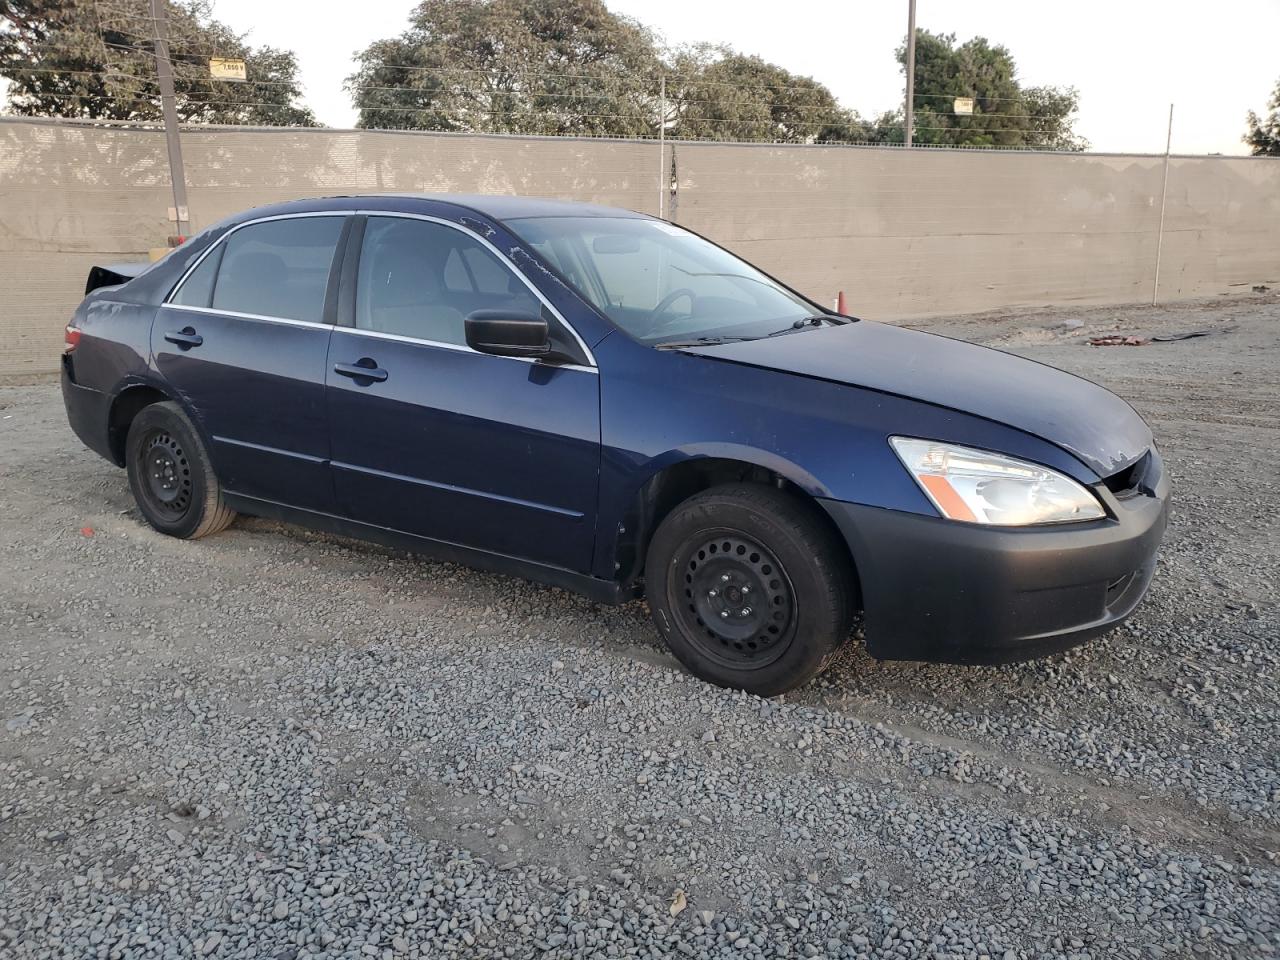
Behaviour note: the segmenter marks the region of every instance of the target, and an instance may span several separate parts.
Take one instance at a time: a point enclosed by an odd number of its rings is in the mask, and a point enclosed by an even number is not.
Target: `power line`
[[[658,117],[653,87],[663,76],[617,76],[524,69],[510,70],[380,63],[357,72],[357,76],[397,70],[427,75],[445,82],[445,98],[462,96],[470,102],[416,105],[422,98],[440,95],[432,88],[372,83],[352,83],[347,86],[363,116],[374,120],[429,115],[464,127],[482,117],[507,127],[552,127],[563,135],[582,134],[574,125],[598,126],[605,121],[622,121],[628,136],[644,138],[653,126],[678,136],[702,125],[732,131],[732,138],[752,142],[780,142],[769,133],[810,130],[809,140],[821,129],[845,135],[868,128],[870,123],[832,103],[834,116],[804,120],[804,111],[821,110],[828,105],[754,100],[762,91],[778,96],[789,90],[813,94],[819,84],[744,84],[673,72],[664,77],[683,82],[686,94],[697,94],[704,88],[733,90],[723,98],[681,94],[679,87],[665,100],[670,112]],[[111,49],[146,63],[156,64],[162,55],[148,47],[155,40],[125,29],[104,26],[99,1],[93,0],[106,69],[64,71],[33,65],[9,65],[9,71],[43,76],[98,77],[108,88],[97,93],[19,93],[11,95],[28,106],[42,97],[66,102],[97,103],[108,101],[156,108],[156,101],[149,92],[159,81],[111,63]],[[302,85],[296,80],[250,79],[233,88],[217,78],[200,76],[197,50],[217,51],[217,45],[171,38],[172,48],[165,59],[178,69],[179,101],[185,110],[230,108],[233,115],[255,110],[306,109],[295,101]],[[930,111],[948,124],[915,126],[922,132],[950,132],[955,136],[1033,134],[1048,118],[1009,112],[964,114]],[[478,76],[498,82],[497,89],[459,91],[449,78]],[[634,106],[634,112],[574,110],[571,105],[587,101]],[[254,89],[283,88],[286,95],[276,102],[255,96]],[[122,21],[157,23],[157,18],[123,13]],[[990,103],[1028,102],[1023,98],[977,98]],[[741,109],[746,116],[705,115]],[[135,43],[107,42],[105,32]],[[993,126],[983,124],[1006,118],[1017,124]],[[945,94],[917,94],[922,99],[947,99]],[[252,57],[251,50],[235,50],[239,57]],[[724,110],[702,111],[689,108],[714,106]],[[618,131],[596,130],[595,134],[608,136]],[[578,84],[587,89],[564,89]],[[492,102],[507,97],[512,103]]]
[[[737,124],[749,129],[753,127],[818,127],[838,129],[857,125],[821,120],[798,120],[776,121],[766,118],[722,118],[698,116],[683,116],[675,123],[696,124]],[[229,106],[247,109],[258,108],[280,109],[290,107],[288,103],[258,100],[214,99],[199,99],[180,94],[180,99],[190,106]],[[555,115],[533,110],[505,110],[499,107],[478,106],[462,110],[464,114],[473,113],[515,122],[528,118],[556,121]],[[109,100],[158,107],[158,99],[101,94],[68,94],[42,93],[31,96],[38,98],[92,101]],[[607,119],[630,120],[649,125],[655,119],[645,114],[611,113],[582,113],[575,111],[565,115],[564,119],[602,120]],[[968,133],[1022,133],[1012,128],[960,128],[917,125],[916,130]],[[371,112],[439,115],[448,112],[435,108],[419,108],[388,106],[373,106],[364,108]],[[879,144],[881,141],[848,141]]]
[[[156,79],[115,69],[100,71],[85,70],[67,71],[23,65],[8,68],[16,72],[61,76],[92,76],[108,81],[124,80],[152,85],[158,84]],[[623,91],[618,94],[597,94],[578,92],[556,92],[532,88],[491,91],[495,95],[512,95],[536,99],[597,100],[612,100],[635,91]],[[689,98],[671,97],[667,101],[674,104],[694,105],[747,103],[756,108],[772,110],[806,109],[804,105],[783,102],[727,101],[704,98]],[[428,95],[435,91],[423,88],[382,85],[351,85],[348,90],[356,94],[374,92],[395,95],[417,96]],[[1026,121],[1041,119],[1031,114],[987,113],[963,114],[939,114],[954,117],[958,120],[1004,118]],[[234,82],[238,86],[276,86],[296,88],[300,85],[296,80],[252,80]],[[705,118],[717,122],[758,122],[761,118]],[[360,109],[398,109],[394,104],[359,104]],[[955,127],[922,127],[916,129],[941,129],[974,130],[973,126]],[[805,122],[838,124],[845,121],[831,119]],[[232,82],[200,77],[214,83],[224,84]],[[193,97],[196,93],[187,91],[180,96]],[[691,119],[687,114],[676,119]],[[183,81],[191,81],[191,77],[183,77]]]
[[[1027,97],[990,97],[970,92],[968,93],[944,94],[929,94],[915,93],[914,99],[928,98],[939,99],[973,99],[977,101],[1004,102],[1027,102]]]

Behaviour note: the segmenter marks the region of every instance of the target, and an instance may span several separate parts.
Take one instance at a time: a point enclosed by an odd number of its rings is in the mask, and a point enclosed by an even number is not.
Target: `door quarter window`
[[[214,309],[288,319],[322,322],[326,290],[344,220],[342,215],[298,217],[255,223],[238,229],[224,241],[209,303]],[[203,262],[174,296],[174,303],[185,303],[186,288],[197,280],[204,267]],[[198,282],[191,295],[198,298],[202,293]]]
[[[441,343],[465,345],[465,316],[478,309],[508,309],[539,316],[543,305],[516,274],[477,239],[458,229],[422,219],[370,216],[365,229],[355,296],[355,326],[359,329],[381,332]]]
[[[196,268],[183,281],[181,285],[173,295],[170,302],[177,305],[208,308],[211,303],[214,284],[221,259],[226,245],[218,244],[204,257]]]

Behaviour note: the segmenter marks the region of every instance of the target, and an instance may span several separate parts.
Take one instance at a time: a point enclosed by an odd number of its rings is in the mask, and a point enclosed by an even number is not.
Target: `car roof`
[[[580,202],[546,198],[505,195],[430,193],[390,193],[383,196],[442,202],[463,206],[498,220],[504,220],[534,217],[617,217],[652,219],[647,215],[620,208]]]
[[[360,206],[360,201],[375,201],[378,209],[387,209],[388,201],[407,200],[403,212],[412,211],[414,202],[430,202],[448,204],[482,215],[499,222],[534,217],[561,217],[653,219],[647,215],[620,208],[556,199],[503,195],[430,193],[404,193],[352,194],[292,200],[244,211],[231,218],[229,222],[239,222],[264,216],[317,211],[333,206],[337,200],[344,209]]]

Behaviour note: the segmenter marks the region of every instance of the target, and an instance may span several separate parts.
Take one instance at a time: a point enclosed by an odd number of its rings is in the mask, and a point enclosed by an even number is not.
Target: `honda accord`
[[[814,678],[861,624],[868,652],[879,658],[990,664],[1052,653],[1103,633],[1132,612],[1149,586],[1166,520],[1169,487],[1150,429],[1126,402],[1091,382],[1003,352],[831,311],[693,232],[651,216],[597,206],[517,197],[388,195],[295,201],[244,213],[216,224],[151,266],[97,266],[67,330],[61,377],[69,423],[87,446],[125,469],[141,515],[160,533],[193,539],[224,530],[238,513],[269,517],[553,584],[610,604],[645,595],[657,628],[675,656],[698,677],[767,696]]]

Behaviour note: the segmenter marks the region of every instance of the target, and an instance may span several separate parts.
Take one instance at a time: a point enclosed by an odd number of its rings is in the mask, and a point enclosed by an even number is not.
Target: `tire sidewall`
[[[177,405],[170,401],[149,405],[137,414],[130,426],[126,441],[126,465],[130,488],[139,509],[148,523],[161,533],[180,538],[189,538],[200,528],[209,506],[211,484],[216,484],[203,444],[189,420]],[[154,430],[166,430],[177,440],[187,460],[191,472],[192,492],[187,510],[179,518],[173,518],[153,508],[146,490],[146,478],[140,475],[140,457],[143,441]]]
[[[794,528],[768,512],[727,495],[701,497],[677,507],[659,527],[651,541],[646,562],[646,594],[655,622],[672,652],[689,671],[718,685],[742,689],[770,697],[795,687],[821,671],[832,651],[832,638],[847,629],[845,614],[833,602],[823,575]],[[759,667],[734,668],[703,654],[685,633],[683,622],[671,609],[672,598],[681,603],[683,567],[678,568],[682,546],[691,536],[731,530],[756,540],[771,551],[791,581],[796,621],[794,633],[786,650],[776,660]]]

